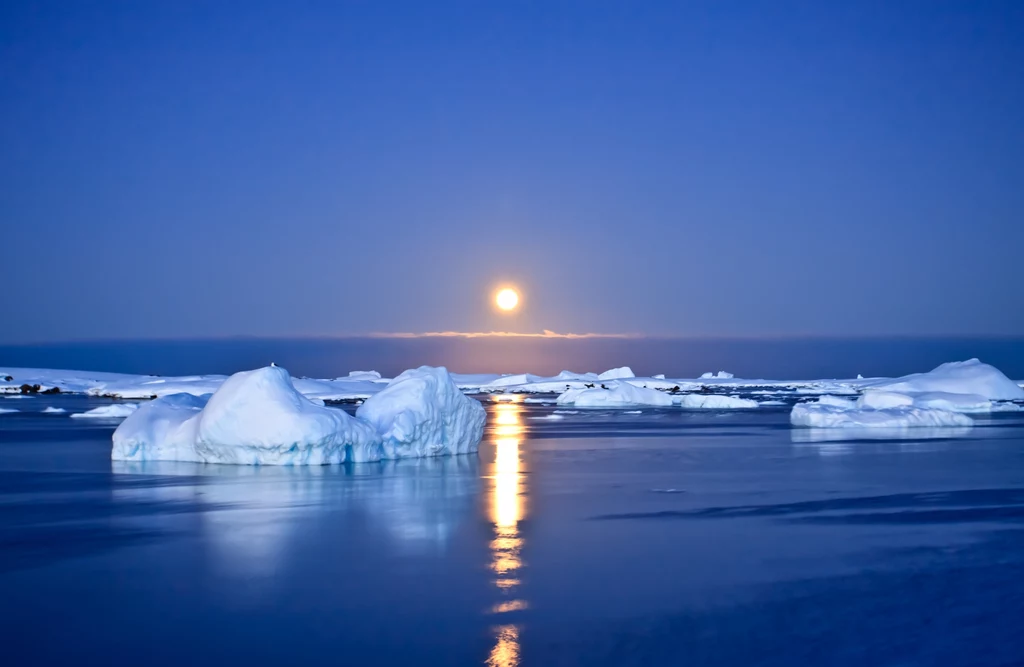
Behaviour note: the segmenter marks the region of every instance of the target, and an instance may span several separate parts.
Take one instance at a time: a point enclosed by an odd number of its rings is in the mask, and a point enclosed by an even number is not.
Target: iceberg
[[[939,392],[951,394],[968,394],[983,397],[990,400],[1005,400],[1024,399],[1024,389],[1008,378],[997,369],[974,358],[966,361],[945,363],[928,372],[909,375],[900,378],[877,380],[865,385],[865,388],[879,389],[904,394]]]
[[[734,374],[719,370],[717,374],[710,372],[706,372],[701,375],[700,379],[734,379]]]
[[[141,461],[164,460],[260,465],[312,465],[379,460],[383,457],[379,437],[370,426],[339,409],[324,407],[308,399],[296,390],[287,371],[276,365],[231,375],[209,398],[182,394],[164,397],[147,404],[118,428],[113,437],[112,459]]]
[[[20,411],[16,409],[4,408],[0,408],[0,414],[3,414],[16,413]]]
[[[744,399],[730,396],[709,394],[685,394],[674,397],[675,403],[686,409],[747,409],[760,407],[756,400]]]
[[[125,419],[138,410],[138,404],[132,403],[121,403],[102,406],[89,410],[83,413],[75,413],[69,416],[73,418],[110,419]]]
[[[572,405],[578,407],[599,408],[633,406],[669,407],[673,405],[673,397],[658,390],[635,386],[627,382],[616,382],[609,388],[597,388],[569,389],[558,396],[556,403],[560,405]]]
[[[486,413],[481,403],[464,395],[444,367],[422,367],[405,371],[389,383],[382,391],[371,397],[357,409],[356,416],[372,426],[381,437],[386,458],[423,457],[476,452],[482,436]]]
[[[197,396],[185,393],[161,397],[143,406],[125,420],[113,434],[112,459],[122,461],[176,461],[254,465],[316,465],[376,461],[386,459],[475,452],[483,431],[484,411],[480,403],[463,395],[444,369],[422,368],[402,374],[360,408],[370,407],[357,417],[305,396],[297,390],[289,373],[281,367],[271,366],[232,375],[211,395]]]
[[[41,411],[45,414],[62,414],[66,413],[66,409],[50,406]]]
[[[974,421],[966,415],[953,411],[915,406],[912,398],[891,392],[879,392],[873,397],[870,392],[855,401],[826,396],[819,401],[798,403],[793,407],[790,416],[791,425],[814,428],[880,428],[893,429],[934,427],[971,427]]]
[[[629,366],[622,366],[624,367],[615,368],[608,370],[598,375],[598,380],[604,381],[609,380],[631,378],[636,376]]]

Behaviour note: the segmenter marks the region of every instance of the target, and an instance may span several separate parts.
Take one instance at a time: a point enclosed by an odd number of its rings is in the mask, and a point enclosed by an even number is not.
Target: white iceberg
[[[3,414],[16,413],[20,411],[16,409],[3,408],[0,408],[0,414]]]
[[[306,398],[295,389],[287,371],[277,365],[231,375],[209,398],[180,394],[164,397],[144,406],[114,432],[112,458],[116,460],[166,460],[238,464],[309,465],[378,460],[383,457],[379,437],[372,427],[338,409],[324,407]]]
[[[1024,390],[997,369],[976,359],[971,359],[966,361],[945,363],[928,372],[909,375],[898,378],[871,381],[866,387],[904,394],[939,392],[954,394],[969,394],[983,397],[990,400],[1005,400],[1024,399]]]
[[[758,407],[759,403],[754,400],[722,395],[708,394],[683,394],[674,397],[675,403],[686,409],[749,409]]]
[[[598,379],[602,381],[609,380],[631,378],[636,376],[629,366],[622,366],[624,367],[615,368],[608,370],[598,375]]]
[[[286,369],[273,366],[235,374],[226,380],[211,397],[180,394],[163,397],[143,406],[114,432],[112,456],[113,460],[140,461],[166,460],[210,463],[280,465],[312,465],[375,461],[387,458],[464,453],[475,450],[482,435],[484,411],[478,402],[461,394],[444,369],[423,368],[405,373],[360,408],[370,407],[361,417],[353,417],[342,410],[323,406],[319,400],[306,398],[295,387]]]
[[[486,413],[480,402],[463,395],[444,367],[435,368],[424,366],[417,369],[407,370],[389,383],[382,391],[368,399],[357,411],[356,416],[370,424],[381,437],[386,458],[423,457],[476,452],[482,436]]]
[[[62,414],[67,413],[65,409],[52,406],[47,406],[41,413],[48,414]]]
[[[601,387],[568,390],[559,395],[556,401],[558,405],[569,405],[592,408],[598,407],[605,408],[610,407],[639,406],[668,407],[673,405],[673,400],[671,396],[658,390],[635,386],[627,382],[616,382],[606,389]]]
[[[825,395],[820,401],[798,403],[793,407],[790,417],[791,424],[795,426],[818,428],[880,428],[893,429],[934,427],[968,427],[973,425],[973,419],[963,414],[953,411],[913,406],[913,398],[890,392],[869,392],[856,402]]]
[[[700,379],[734,379],[734,374],[719,370],[717,374],[710,372],[706,372],[701,375]]]
[[[124,419],[136,412],[139,406],[134,403],[122,403],[102,406],[92,409],[83,413],[76,413],[71,415],[72,418],[111,419]]]

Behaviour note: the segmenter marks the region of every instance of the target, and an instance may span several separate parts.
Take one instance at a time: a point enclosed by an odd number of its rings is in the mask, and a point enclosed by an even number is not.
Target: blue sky
[[[359,334],[371,332],[542,330],[684,336],[1024,334],[1021,259],[1024,235],[1024,2],[815,2],[203,3],[156,2],[4,3],[0,9],[0,258],[7,278],[0,300],[0,342],[91,338]],[[525,306],[514,316],[497,316],[487,300],[502,281],[520,286]]]

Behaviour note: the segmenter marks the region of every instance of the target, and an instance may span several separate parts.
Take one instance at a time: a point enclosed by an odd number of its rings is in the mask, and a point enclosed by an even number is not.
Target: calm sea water
[[[467,373],[531,373],[553,375],[562,370],[599,371],[628,364],[640,376],[664,373],[671,377],[696,377],[704,372],[724,370],[745,378],[806,379],[865,376],[893,376],[928,370],[943,362],[978,357],[1016,379],[1024,379],[1024,338],[779,339],[773,340],[701,339],[589,339],[585,340],[482,338],[372,339],[368,338],[278,339],[241,338],[217,340],[127,341],[15,346],[0,346],[0,366],[44,367],[168,375],[230,373],[276,362],[298,376],[323,377],[343,375],[353,370],[376,370],[388,376],[423,364],[447,366],[452,371]]]
[[[787,406],[740,413],[667,410],[555,412],[554,405],[488,403],[488,428],[479,456],[368,465],[289,469],[180,464],[122,465],[109,462],[111,425],[42,414],[47,405],[79,412],[104,400],[60,396],[0,400],[22,412],[0,415],[0,612],[5,665],[561,665],[1005,665],[1024,663],[1024,413],[984,416],[970,431],[916,431],[911,439],[832,441],[789,429]]]

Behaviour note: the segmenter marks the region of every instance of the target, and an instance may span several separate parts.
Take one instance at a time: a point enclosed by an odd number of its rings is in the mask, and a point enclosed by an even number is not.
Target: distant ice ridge
[[[592,408],[597,407],[654,406],[668,407],[673,405],[673,399],[671,395],[657,390],[640,387],[624,382],[614,382],[610,388],[596,388],[570,389],[562,393],[557,400],[557,404]]]
[[[746,409],[757,408],[760,404],[754,400],[722,395],[706,394],[682,394],[675,397],[675,403],[686,409]]]
[[[259,465],[316,465],[475,452],[482,436],[484,411],[480,403],[463,395],[444,368],[423,367],[405,372],[364,403],[355,417],[300,394],[287,371],[280,367],[271,366],[232,375],[209,397],[183,393],[162,397],[143,406],[120,425],[113,435],[113,460],[141,461],[160,460]]]
[[[73,418],[112,419],[123,419],[131,415],[138,409],[138,405],[134,403],[120,403],[102,406],[87,411],[83,413],[75,413],[70,416]]]
[[[629,382],[618,381],[608,383],[606,387],[599,387],[579,389],[570,389],[562,393],[557,399],[558,405],[572,405],[576,407],[599,408],[647,406],[654,407],[670,407],[676,405],[689,409],[740,409],[757,408],[759,404],[755,401],[728,396],[708,394],[671,394],[653,389],[634,385]]]
[[[906,394],[937,392],[952,394],[971,394],[991,400],[1009,400],[1024,399],[1024,390],[997,369],[974,358],[966,361],[945,363],[926,373],[919,373],[893,379],[884,379],[865,382],[864,387]]]

